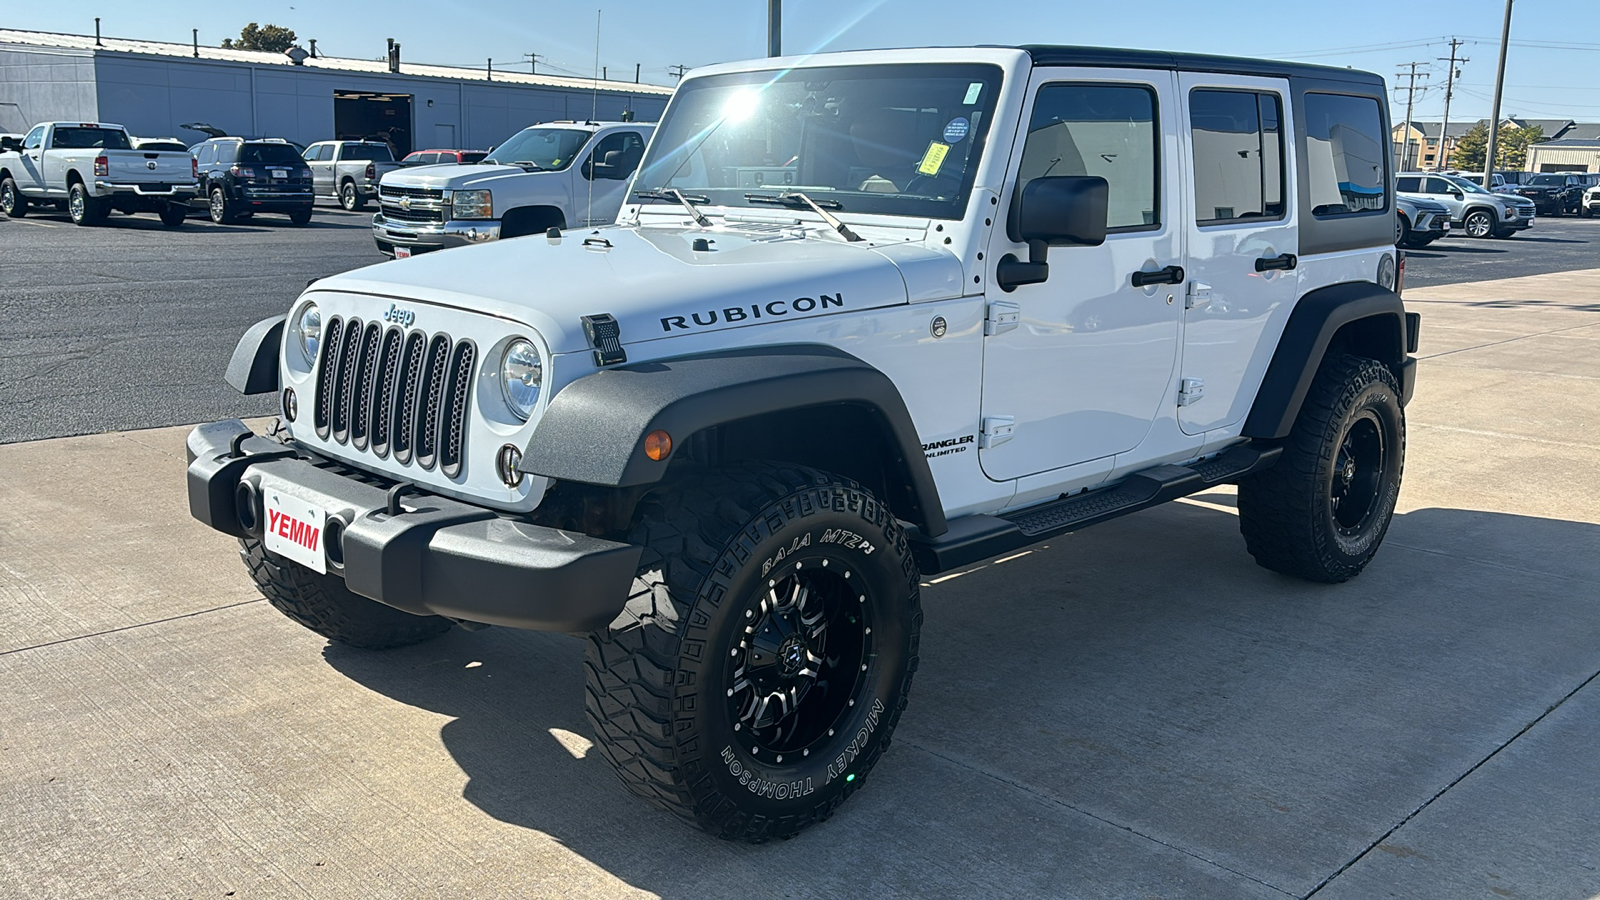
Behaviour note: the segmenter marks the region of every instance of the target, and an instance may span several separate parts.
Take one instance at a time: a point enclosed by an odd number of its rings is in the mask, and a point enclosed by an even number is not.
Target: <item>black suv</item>
[[[250,140],[234,137],[208,139],[193,147],[201,191],[194,202],[205,205],[214,223],[225,224],[248,218],[256,212],[286,213],[294,225],[304,225],[311,219],[314,200],[311,173],[295,146],[285,141],[272,139]]]
[[[1557,216],[1578,212],[1588,183],[1582,173],[1556,173],[1529,174],[1522,182],[1514,188],[1514,192],[1533,201],[1539,213]]]

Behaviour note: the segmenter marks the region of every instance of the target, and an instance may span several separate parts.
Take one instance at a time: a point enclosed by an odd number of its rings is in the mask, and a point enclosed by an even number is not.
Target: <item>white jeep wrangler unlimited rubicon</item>
[[[257,323],[240,342],[227,376],[239,390],[281,397],[281,425],[258,437],[236,419],[197,427],[189,439],[192,514],[242,542],[244,562],[267,598],[286,615],[334,641],[381,649],[484,623],[586,634],[586,710],[599,749],[631,792],[712,833],[749,842],[788,835],[828,816],[862,782],[889,743],[917,666],[922,578],[1220,484],[1237,482],[1240,530],[1260,565],[1319,582],[1346,581],[1372,560],[1396,507],[1419,321],[1400,301],[1384,83],[1376,74],[1284,63],[1108,49],[1036,47],[853,52],[708,67],[683,80],[647,150],[618,224],[391,262],[315,281],[282,317]]]

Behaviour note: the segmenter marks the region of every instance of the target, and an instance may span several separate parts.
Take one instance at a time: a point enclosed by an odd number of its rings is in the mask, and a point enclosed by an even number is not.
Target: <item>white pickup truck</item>
[[[419,252],[544,232],[550,229],[613,224],[655,125],[631,122],[554,122],[531,126],[511,136],[478,165],[440,165],[405,168],[383,175],[378,190],[381,211],[373,217],[373,236],[378,249],[387,255],[404,257]]]
[[[127,213],[156,212],[169,228],[183,224],[190,200],[198,193],[194,158],[186,151],[135,150],[123,126],[103,123],[51,122],[34,126],[20,142],[8,137],[0,145],[0,211],[13,218],[26,215],[31,205],[65,207],[75,225],[98,225],[112,209]]]

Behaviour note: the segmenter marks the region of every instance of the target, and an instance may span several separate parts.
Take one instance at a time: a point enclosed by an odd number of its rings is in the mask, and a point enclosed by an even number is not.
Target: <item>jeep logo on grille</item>
[[[415,322],[415,312],[408,310],[403,310],[392,304],[390,308],[384,313],[383,317],[384,321],[400,325],[404,327],[409,327]]]

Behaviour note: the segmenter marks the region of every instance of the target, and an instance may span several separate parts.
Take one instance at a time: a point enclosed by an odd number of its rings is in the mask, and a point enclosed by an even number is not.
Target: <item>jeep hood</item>
[[[589,348],[581,322],[584,315],[610,314],[618,320],[624,345],[679,335],[756,326],[774,321],[855,314],[867,309],[962,296],[962,264],[952,254],[913,243],[847,243],[832,234],[759,225],[746,227],[720,226],[707,230],[683,227],[612,227],[571,231],[556,239],[540,235],[504,240],[386,262],[316,281],[309,290],[369,294],[388,302],[419,302],[482,312],[522,322],[537,330],[556,354]],[[710,242],[707,250],[694,249],[698,240]]]
[[[528,171],[518,166],[474,164],[467,165],[445,164],[401,168],[385,176],[382,182],[389,186],[446,190],[465,189],[493,189],[497,182],[509,177],[519,178],[532,175],[553,174],[537,171]]]

